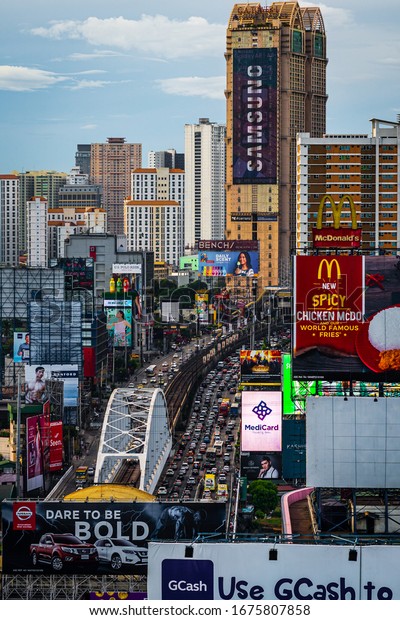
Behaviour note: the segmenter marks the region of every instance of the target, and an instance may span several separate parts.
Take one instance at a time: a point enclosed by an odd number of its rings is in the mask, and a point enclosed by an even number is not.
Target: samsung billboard
[[[282,447],[281,438],[282,428],[282,402],[281,391],[243,391],[241,402],[242,411],[241,430],[241,448],[242,452],[280,452]]]
[[[233,50],[233,154],[233,184],[277,184],[277,176],[277,48],[246,48]]]

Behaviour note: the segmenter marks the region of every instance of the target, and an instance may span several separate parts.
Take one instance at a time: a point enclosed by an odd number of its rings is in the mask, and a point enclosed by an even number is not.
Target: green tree
[[[256,512],[261,511],[265,514],[272,512],[278,504],[278,494],[276,485],[272,482],[267,480],[253,480],[248,487],[248,491],[251,495],[252,501]]]

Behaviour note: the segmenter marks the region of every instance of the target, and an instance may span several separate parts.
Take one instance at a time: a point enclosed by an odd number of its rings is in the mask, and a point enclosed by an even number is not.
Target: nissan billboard
[[[2,502],[3,559],[3,574],[33,573],[38,574],[147,574],[147,549],[149,540],[193,540],[199,532],[226,535],[225,503],[208,504],[197,502],[173,504],[154,502],[137,503],[101,502],[61,502],[7,501]]]

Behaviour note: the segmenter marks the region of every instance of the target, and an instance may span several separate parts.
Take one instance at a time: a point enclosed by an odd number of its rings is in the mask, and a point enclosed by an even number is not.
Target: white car
[[[147,549],[140,547],[125,539],[119,538],[104,538],[96,541],[95,546],[98,552],[99,560],[110,564],[111,569],[115,571],[119,571],[123,565],[147,565],[148,560],[147,553]]]

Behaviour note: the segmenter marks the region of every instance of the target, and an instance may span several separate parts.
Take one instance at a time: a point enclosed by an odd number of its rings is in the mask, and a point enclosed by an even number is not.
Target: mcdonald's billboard
[[[351,380],[400,382],[400,260],[395,256],[352,256],[327,255],[323,256],[294,256],[294,325],[292,347],[293,360],[292,367],[293,379],[306,380],[318,379],[331,381],[340,380]]]
[[[337,205],[331,196],[326,194],[322,198],[319,205],[316,228],[313,228],[313,244],[314,248],[356,248],[360,247],[362,229],[357,226],[357,216],[355,204],[351,196],[346,195],[341,198]],[[349,206],[351,218],[351,228],[347,227],[340,227],[341,216],[345,206]],[[329,227],[323,226],[323,217],[324,211],[330,207],[332,211],[333,227]]]

